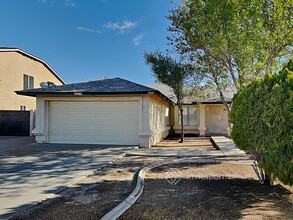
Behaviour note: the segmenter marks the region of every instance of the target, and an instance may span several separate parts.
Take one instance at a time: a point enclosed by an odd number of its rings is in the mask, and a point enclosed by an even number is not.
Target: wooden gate
[[[19,111],[5,110],[1,110],[0,113],[0,136],[29,136],[30,134],[30,111]]]

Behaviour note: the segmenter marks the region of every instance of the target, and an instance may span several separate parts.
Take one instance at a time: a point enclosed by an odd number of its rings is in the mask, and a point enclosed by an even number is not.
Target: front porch
[[[187,134],[192,134],[200,136],[224,135],[228,135],[228,115],[226,107],[222,104],[214,103],[216,104],[194,104],[184,105],[183,109],[183,113],[184,133]],[[173,114],[174,115],[170,114],[173,119],[169,121],[172,128],[173,127],[175,134],[180,134],[181,127],[180,126],[181,121],[180,120],[180,116],[178,107],[174,106]]]
[[[127,156],[137,156],[154,157],[158,157],[191,158],[199,158],[210,159],[221,160],[226,160],[225,157],[229,160],[233,159],[241,163],[249,164],[253,164],[252,161],[246,153],[236,147],[232,140],[223,136],[214,136],[209,138],[207,137],[193,137],[185,138],[184,143],[179,143],[179,138],[168,138],[158,143],[150,148],[139,148],[134,150],[127,154]]]

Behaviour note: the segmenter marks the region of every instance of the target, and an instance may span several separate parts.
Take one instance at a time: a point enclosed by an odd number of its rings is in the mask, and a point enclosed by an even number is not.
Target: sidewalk
[[[217,157],[236,156],[247,156],[244,151],[241,150],[236,147],[232,140],[227,138],[223,136],[215,136],[210,138],[214,144],[218,149],[212,148],[212,144],[208,138],[191,139],[187,139],[184,143],[178,143],[178,140],[164,140],[151,148],[141,148],[137,149],[125,155],[129,156],[137,156],[160,157],[180,157],[178,158],[187,157],[200,157],[213,156]]]
[[[149,148],[151,149],[137,149],[133,151],[135,152],[131,152],[125,155],[128,156],[139,156],[158,157],[194,157],[213,156],[225,156],[225,154],[221,151],[213,151],[193,150],[167,150],[155,149]]]
[[[241,150],[238,148],[237,148],[232,139],[227,138],[223,136],[212,136],[211,138],[212,142],[216,145],[216,147],[220,149],[225,156],[241,156],[246,155],[245,151]]]

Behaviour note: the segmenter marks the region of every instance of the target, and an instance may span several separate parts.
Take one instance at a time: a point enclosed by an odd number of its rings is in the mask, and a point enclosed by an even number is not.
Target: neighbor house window
[[[21,111],[26,111],[26,106],[21,105],[20,108]]]
[[[189,107],[183,107],[183,124],[186,126],[191,126],[196,125],[196,107],[192,106],[187,106]],[[181,125],[181,121],[180,112],[179,110],[178,119],[179,117],[178,124]]]
[[[33,89],[34,87],[34,77],[24,74],[23,77],[23,88],[24,90],[29,89]]]

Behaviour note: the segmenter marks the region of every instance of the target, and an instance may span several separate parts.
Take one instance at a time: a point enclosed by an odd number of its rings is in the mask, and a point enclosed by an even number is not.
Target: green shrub
[[[235,95],[230,115],[230,118],[233,125],[231,136],[237,146],[246,151],[254,152],[261,167],[267,175],[272,175],[281,181],[286,184],[293,185],[293,61],[291,60],[278,74],[268,75],[262,80],[256,80],[241,90]]]

